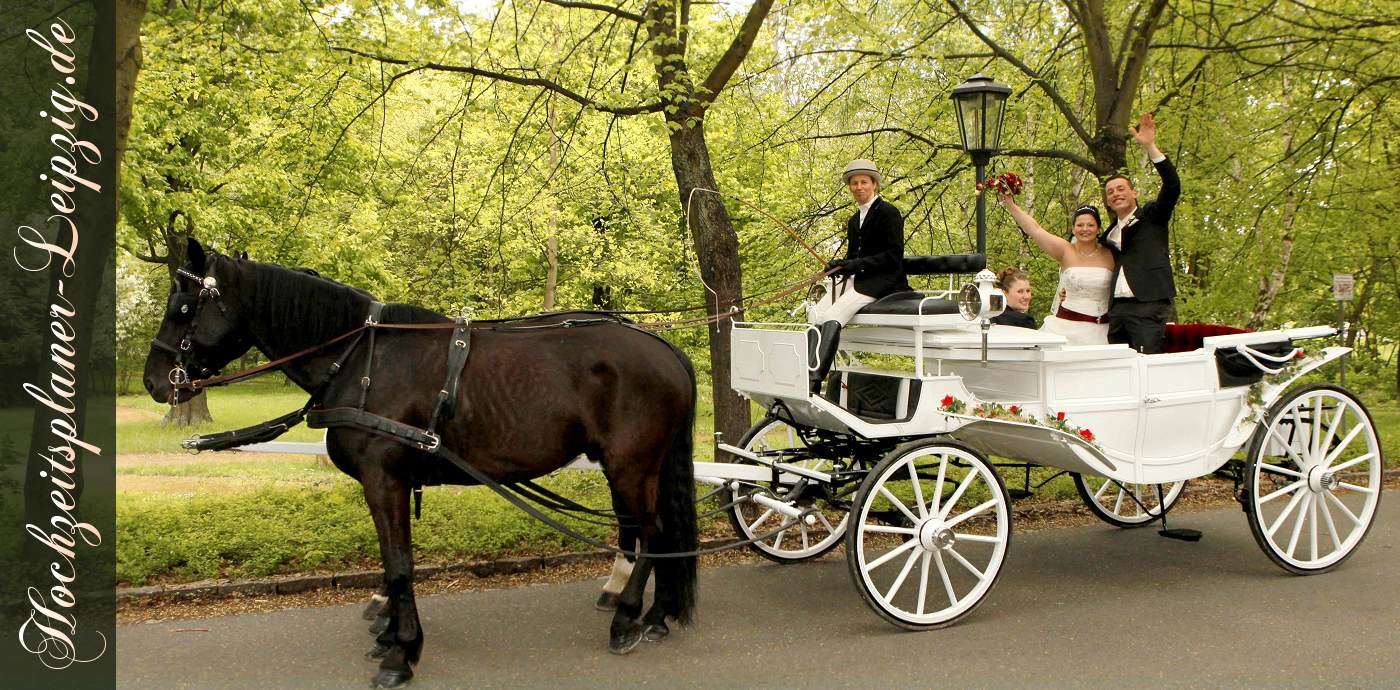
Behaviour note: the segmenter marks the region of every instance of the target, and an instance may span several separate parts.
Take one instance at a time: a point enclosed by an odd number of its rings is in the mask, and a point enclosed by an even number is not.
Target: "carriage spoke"
[[[959,533],[955,532],[954,535],[958,541],[963,541],[983,543],[999,544],[1003,542],[1002,538],[995,536]]]
[[[902,553],[915,547],[919,543],[917,539],[910,539],[877,558],[867,563],[865,568],[867,572],[872,571],[898,556]]]
[[[1308,463],[1293,449],[1290,441],[1282,436],[1278,431],[1277,425],[1269,428],[1268,432],[1284,449],[1299,467],[1305,467]],[[1296,407],[1294,410],[1296,418]]]
[[[809,535],[809,531],[805,525],[799,521],[798,525],[800,532],[802,549],[805,550],[810,548]]]
[[[949,529],[997,505],[997,500],[993,498],[965,512],[953,519],[947,521],[944,526]]]
[[[922,552],[920,562],[920,581],[918,595],[917,615],[924,615],[927,596],[931,556],[931,552]]]
[[[1338,406],[1337,411],[1328,427],[1327,432],[1320,444],[1321,449],[1329,448],[1331,442],[1335,437],[1336,431],[1345,417],[1348,407],[1347,401],[1342,400]]]
[[[1325,466],[1334,461],[1350,444],[1360,432],[1364,430],[1363,426],[1358,425],[1352,428],[1343,439],[1338,443],[1337,447],[1327,454],[1325,459],[1322,464]]]
[[[976,576],[979,582],[986,579],[986,575],[980,570],[975,567],[953,548],[949,548],[947,551],[957,562],[970,572]]]
[[[963,494],[971,484],[978,476],[975,471],[970,471],[949,499],[942,508],[939,514],[939,518],[946,520],[948,514],[957,503]]]
[[[820,522],[830,535],[836,533],[836,528],[830,523],[822,512],[819,511],[814,513],[815,516]]]
[[[1369,452],[1362,455],[1335,466],[1328,466],[1327,469],[1333,472],[1339,472],[1361,463],[1371,460],[1375,457],[1375,453]]]
[[[939,551],[933,551],[932,553],[949,601],[949,606],[957,605],[958,599],[955,593],[945,565]]]
[[[1314,460],[1322,455],[1324,451],[1321,442],[1320,430],[1322,425],[1322,397],[1318,396],[1313,398],[1313,410],[1311,432],[1311,439],[1313,446],[1311,457]]]
[[[926,518],[928,514],[924,501],[921,483],[915,463],[909,462],[906,466],[908,470],[914,494],[914,499],[918,512],[918,517],[921,519]]]
[[[1261,505],[1270,501],[1285,493],[1296,490],[1306,484],[1306,479],[1300,479],[1264,496],[1259,497],[1257,501]]]
[[[1122,485],[1110,480],[1110,482],[1116,485],[1118,489],[1113,511],[1114,514],[1121,515],[1123,501],[1125,493],[1124,487]]]
[[[757,532],[756,528],[763,523],[776,514],[776,510],[768,509],[751,523],[749,523],[747,529],[752,533]]]
[[[895,595],[901,587],[909,574],[912,570],[921,553],[920,551],[911,551],[899,573],[885,593],[883,597],[886,601],[892,601]]]
[[[1337,530],[1330,508],[1326,500],[1319,501],[1325,521],[1330,536],[1336,551],[1342,549],[1342,544],[1338,537]]]
[[[1317,497],[1310,498],[1309,509],[1309,526],[1310,546],[1311,560],[1316,561],[1319,555],[1318,548],[1318,501]]]
[[[1339,499],[1330,492],[1325,492],[1323,495],[1345,514],[1351,521],[1355,525],[1360,525],[1361,521],[1359,517],[1351,512],[1351,510]]]
[[[914,528],[874,524],[866,524],[862,530],[873,533],[892,534],[907,535],[911,536],[917,534],[918,529]]]
[[[784,537],[791,527],[784,527],[784,528],[777,532],[772,543],[773,547],[776,549],[781,549],[781,545]]]
[[[1274,522],[1266,530],[1266,534],[1271,537],[1277,530],[1291,513],[1299,504],[1307,492],[1298,492],[1290,501],[1283,511],[1279,514]]]
[[[1346,482],[1342,482],[1338,485],[1351,491],[1355,491],[1366,494],[1373,494],[1377,492],[1376,488],[1368,487],[1364,487]]]
[[[934,486],[933,499],[931,505],[931,512],[934,514],[940,514],[941,499],[944,481],[948,464],[947,455],[943,453],[940,457],[940,463],[935,488]]]
[[[1303,473],[1279,466],[1272,465],[1260,462],[1259,465],[1261,471],[1266,471],[1272,473],[1276,473],[1303,479],[1306,477]]]
[[[1094,498],[1097,502],[1102,496],[1113,484],[1112,480],[1106,480],[1094,494]]]
[[[1312,502],[1313,498],[1313,494],[1304,494],[1304,504],[1298,509],[1294,524],[1287,547],[1286,552],[1289,557],[1293,557],[1303,524],[1306,522],[1306,518],[1308,511],[1308,507]]]
[[[891,492],[882,484],[879,488],[879,493],[883,496],[911,521],[916,524],[921,520],[916,516],[906,507],[902,501]]]

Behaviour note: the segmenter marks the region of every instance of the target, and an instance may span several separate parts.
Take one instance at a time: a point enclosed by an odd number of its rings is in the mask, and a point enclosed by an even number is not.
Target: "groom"
[[[1144,354],[1162,353],[1165,335],[1165,327],[1176,294],[1169,256],[1168,224],[1180,194],[1180,180],[1173,165],[1155,144],[1156,124],[1151,113],[1143,113],[1132,135],[1149,156],[1162,179],[1162,186],[1157,199],[1138,206],[1138,192],[1126,176],[1119,174],[1111,175],[1104,183],[1105,203],[1117,219],[1102,239],[1116,250],[1117,264],[1113,280],[1113,297],[1109,313],[1109,343],[1124,343]]]

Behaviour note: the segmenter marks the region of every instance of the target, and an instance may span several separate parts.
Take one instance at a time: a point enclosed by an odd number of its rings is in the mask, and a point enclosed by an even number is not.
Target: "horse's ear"
[[[200,243],[192,236],[187,239],[187,259],[193,272],[201,276],[205,269],[206,261],[206,257],[204,249]]]
[[[248,260],[248,253],[246,250],[238,253],[237,258],[240,260]]]

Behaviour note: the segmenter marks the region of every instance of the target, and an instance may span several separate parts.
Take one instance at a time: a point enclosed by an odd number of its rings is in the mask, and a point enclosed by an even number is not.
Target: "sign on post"
[[[1333,274],[1333,280],[1332,287],[1334,300],[1341,301],[1349,301],[1353,299],[1354,285],[1354,279],[1352,274]]]

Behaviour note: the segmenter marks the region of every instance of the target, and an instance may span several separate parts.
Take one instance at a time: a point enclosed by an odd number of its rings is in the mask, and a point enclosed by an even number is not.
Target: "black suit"
[[[991,319],[991,323],[1001,325],[1032,329],[1036,329],[1039,327],[1034,317],[1028,313],[1015,310],[1015,309],[1008,308],[998,316]]]
[[[848,249],[845,257],[848,262],[846,272],[854,276],[854,285],[858,293],[877,298],[912,289],[908,283],[903,268],[904,242],[904,225],[902,216],[897,208],[882,198],[877,198],[867,213],[864,224],[860,222],[859,211],[851,217],[847,224]]]
[[[1176,293],[1169,253],[1169,222],[1181,192],[1180,180],[1171,160],[1165,159],[1154,164],[1163,182],[1157,199],[1138,206],[1134,217],[1121,232],[1121,247],[1115,252],[1116,268],[1110,288],[1116,290],[1120,274],[1125,275],[1134,296],[1130,299],[1114,297],[1109,314],[1109,343],[1129,343],[1133,348],[1149,354],[1162,352],[1165,325]]]

